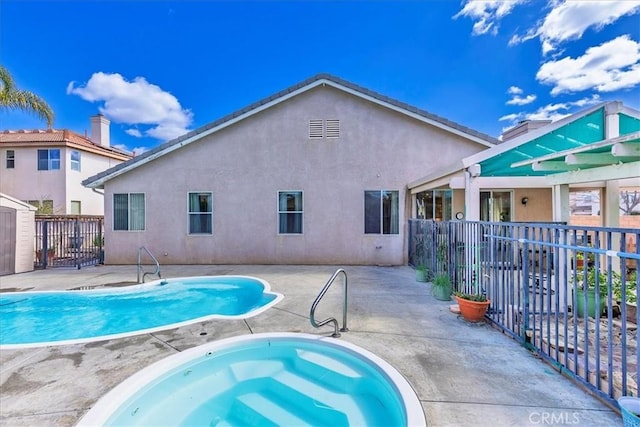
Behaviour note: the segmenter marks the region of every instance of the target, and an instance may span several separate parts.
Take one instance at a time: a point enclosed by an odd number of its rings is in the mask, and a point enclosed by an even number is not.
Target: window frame
[[[277,193],[277,229],[278,235],[304,235],[304,192],[301,190],[279,190]],[[281,195],[287,195],[285,194],[300,195],[300,210],[281,210],[281,202],[280,204]],[[292,215],[299,216],[299,231],[282,231],[282,229],[287,228],[286,225],[283,227],[282,221],[283,215],[287,216]],[[298,228],[294,222],[292,227]]]
[[[15,169],[15,150],[6,150],[5,155],[5,168],[8,169]]]
[[[112,230],[115,232],[137,232],[146,231],[146,193],[142,192],[129,192],[127,193],[112,193],[112,200],[113,203],[112,208],[113,218],[112,225]],[[117,222],[116,204],[115,197],[125,195],[127,196],[127,229],[116,228]],[[133,217],[135,213],[131,205],[131,195],[142,195],[142,220],[132,221]],[[133,222],[141,222],[142,226],[139,228],[132,229],[131,224]],[[136,207],[137,210],[140,207]]]
[[[400,210],[401,206],[400,199],[400,190],[386,190],[364,190],[364,209],[363,213],[364,227],[364,234],[369,235],[400,235]],[[372,199],[367,199],[367,193],[379,193],[379,208],[378,217],[379,223],[377,227],[377,231],[367,231],[368,227],[371,223],[370,215],[374,215],[368,211],[367,201]],[[391,206],[388,208],[392,210],[389,215],[389,224],[385,224],[385,204],[384,197],[387,193],[391,196]],[[393,208],[393,197],[395,194],[395,224],[393,223],[394,219]]]
[[[187,235],[192,236],[204,236],[213,235],[214,231],[213,216],[214,211],[213,208],[213,191],[188,191],[187,194]],[[209,202],[210,210],[207,212],[191,212],[191,194],[196,195],[209,195]],[[203,216],[208,214],[209,218],[209,224],[210,232],[192,232],[191,227],[191,219],[193,215]]]
[[[56,170],[60,170],[61,157],[60,156],[62,151],[58,148],[52,148],[48,149],[37,149],[37,170],[40,171]],[[41,158],[41,153],[45,152],[47,153],[46,164],[46,168],[42,167],[45,160],[44,158]],[[57,158],[53,157],[52,154],[53,152],[57,152]]]
[[[70,155],[70,168],[72,171],[76,171],[80,172],[81,170],[81,152],[78,150],[71,150]],[[77,154],[77,160],[74,160],[74,154]],[[75,167],[73,166],[78,165]]]

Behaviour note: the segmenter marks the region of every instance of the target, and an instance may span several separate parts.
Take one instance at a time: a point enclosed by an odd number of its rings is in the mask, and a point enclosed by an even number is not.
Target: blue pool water
[[[214,318],[243,318],[258,314],[282,299],[282,295],[270,292],[268,283],[257,278],[242,276],[212,276],[168,279],[122,288],[80,291],[0,293],[0,346],[7,348],[92,341],[168,329]]]
[[[248,425],[273,426],[425,426],[426,422],[419,400],[406,380],[388,363],[362,348],[336,339],[305,334],[274,333],[241,336],[217,341],[190,349],[164,359],[140,371],[103,396],[81,420],[78,426],[235,426]]]

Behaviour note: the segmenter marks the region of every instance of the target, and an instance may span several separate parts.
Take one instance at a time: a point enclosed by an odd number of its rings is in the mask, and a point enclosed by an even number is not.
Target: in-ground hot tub
[[[196,347],[166,358],[140,371],[107,393],[80,421],[79,426],[147,426],[151,425],[192,426],[284,425],[335,426],[427,426],[421,405],[414,391],[404,377],[388,363],[370,352],[352,344],[332,338],[293,333],[267,333],[229,338]]]

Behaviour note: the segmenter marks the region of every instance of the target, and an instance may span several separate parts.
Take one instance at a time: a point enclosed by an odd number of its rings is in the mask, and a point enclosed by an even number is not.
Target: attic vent
[[[332,120],[326,120],[326,138],[339,138],[340,136],[340,121],[336,119]]]
[[[323,120],[310,120],[309,123],[309,138],[312,139],[322,139],[323,137]]]

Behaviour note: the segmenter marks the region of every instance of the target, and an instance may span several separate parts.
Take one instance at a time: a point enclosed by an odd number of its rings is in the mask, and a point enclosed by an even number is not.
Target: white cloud
[[[75,82],[70,82],[67,88],[67,94],[75,94],[87,101],[105,103],[99,109],[101,113],[115,123],[123,123],[131,125],[145,125],[149,128],[144,131],[144,135],[153,137],[162,140],[172,139],[188,132],[193,119],[193,115],[190,110],[183,109],[175,96],[163,90],[159,86],[151,84],[143,77],[136,77],[130,82],[117,73],[110,74],[101,72],[93,73],[87,84],[76,86]],[[134,136],[137,129],[129,129],[127,133]]]
[[[572,114],[575,107],[583,107],[592,105],[601,102],[599,95],[596,94],[591,97],[584,98],[574,101],[559,103],[549,104],[540,108],[533,112],[527,113],[526,112],[514,113],[503,116],[498,119],[500,121],[505,121],[509,122],[513,125],[525,120],[546,120],[557,121]]]
[[[138,129],[132,128],[125,130],[125,133],[132,136],[137,137],[139,138],[143,136],[141,132]]]
[[[516,94],[513,98],[506,102],[507,105],[516,105],[520,106],[529,104],[533,102],[534,102],[537,97],[536,95],[528,95],[524,98],[517,95]]]
[[[576,92],[586,90],[595,90],[599,92],[609,92],[633,87],[640,84],[640,43],[630,39],[628,34],[602,44],[602,45],[589,48],[584,55],[576,58],[566,57],[559,60],[554,60],[544,63],[537,72],[536,78],[539,82],[553,86],[552,95],[568,92]]]
[[[536,37],[540,38],[543,54],[555,51],[560,43],[581,38],[585,31],[590,28],[600,30],[605,26],[613,23],[622,17],[640,12],[640,0],[549,0],[550,11],[536,27],[532,28],[524,35],[514,35],[509,42],[510,46]]]
[[[516,86],[512,86],[508,89],[507,93],[513,95],[519,95],[523,93],[523,90],[520,88]]]
[[[464,6],[453,18],[456,19],[461,16],[466,16],[471,18],[476,21],[473,26],[473,35],[479,35],[489,33],[496,35],[498,30],[498,21],[509,14],[519,4],[526,2],[530,0],[467,0]]]

